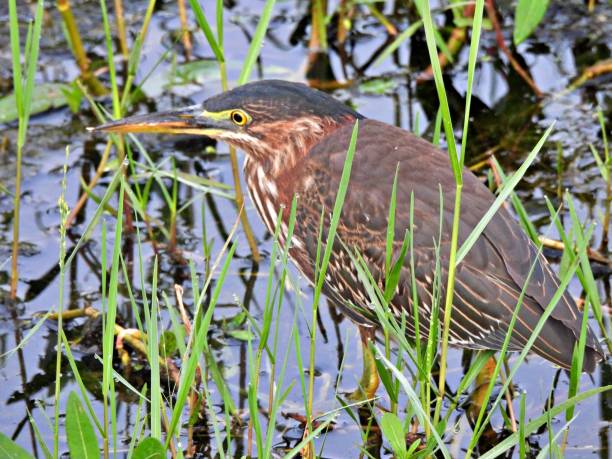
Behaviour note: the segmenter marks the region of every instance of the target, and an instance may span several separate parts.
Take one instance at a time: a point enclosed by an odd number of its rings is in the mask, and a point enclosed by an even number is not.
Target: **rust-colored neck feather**
[[[256,208],[270,231],[274,231],[276,217],[280,207],[290,202],[293,190],[285,189],[296,181],[278,180],[283,173],[294,168],[320,140],[346,123],[355,121],[353,117],[347,116],[340,118],[326,118],[304,117],[285,121],[269,122],[250,129],[250,134],[259,139],[258,149],[249,144],[243,147],[247,153],[244,168],[249,191]]]
[[[247,148],[248,158],[248,163],[256,163],[257,167],[261,167],[269,179],[273,179],[284,171],[294,167],[310,150],[315,144],[349,120],[348,118],[336,119],[329,117],[303,117],[290,120],[271,122],[251,127],[251,133],[261,140],[257,148]]]

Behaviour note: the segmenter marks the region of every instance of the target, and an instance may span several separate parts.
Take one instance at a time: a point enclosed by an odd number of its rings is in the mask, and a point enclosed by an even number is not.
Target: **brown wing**
[[[455,190],[454,179],[447,155],[426,141],[398,128],[372,120],[363,120],[360,124],[357,146],[348,190],[338,230],[339,238],[349,247],[356,247],[363,255],[373,276],[380,285],[384,285],[384,266],[388,208],[396,168],[399,163],[395,245],[399,249],[409,223],[410,197],[414,192],[414,220],[415,274],[419,296],[420,316],[427,329],[432,300],[432,285],[435,267],[435,242],[440,237],[441,268],[448,266]],[[509,346],[515,351],[522,348],[558,287],[558,280],[546,261],[507,211],[500,209],[457,269],[451,329],[451,341],[465,347],[499,349],[531,266],[535,261],[535,265]],[[352,128],[346,125],[315,146],[297,172],[299,176],[311,178],[296,183],[296,190],[301,195],[296,231],[304,246],[298,263],[306,270],[308,261],[316,258],[318,226],[322,207],[326,209],[326,228],[334,204]],[[570,367],[573,348],[579,335],[581,315],[569,293],[565,293],[535,342],[533,351],[565,368]],[[331,260],[326,292],[338,302],[350,301],[367,310],[369,300],[340,244]],[[491,205],[495,196],[466,168],[464,175],[459,243],[463,242]],[[407,256],[402,271],[401,280],[391,308],[411,308],[411,277]],[[584,368],[591,371],[604,354],[593,333],[589,330]],[[440,229],[440,192],[443,196],[441,234]],[[442,269],[442,288],[446,285],[446,270]],[[364,319],[352,311],[347,311],[355,320]]]

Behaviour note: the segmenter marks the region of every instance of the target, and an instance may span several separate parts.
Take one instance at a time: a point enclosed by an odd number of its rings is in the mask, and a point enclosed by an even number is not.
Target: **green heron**
[[[435,238],[440,237],[439,255],[444,287],[450,249],[455,183],[448,155],[425,140],[397,127],[369,119],[326,94],[297,83],[273,80],[265,80],[244,85],[206,100],[203,104],[166,112],[131,117],[99,126],[96,130],[121,133],[134,132],[180,133],[207,136],[233,145],[246,152],[244,172],[252,200],[268,229],[273,232],[278,211],[290,208],[295,195],[299,195],[294,233],[289,254],[307,278],[313,281],[322,211],[329,225],[329,212],[334,205],[354,123],[359,120],[358,135],[351,175],[337,231],[338,242],[334,244],[324,287],[325,294],[362,329],[375,329],[376,317],[347,250],[356,248],[363,257],[374,279],[384,286],[388,214],[394,179],[397,171],[397,195],[394,245],[401,246],[410,218],[410,200],[413,193],[413,243],[416,286],[422,336],[427,336],[433,299],[432,294],[436,261]],[[535,264],[510,341],[510,350],[517,351],[524,347],[559,285],[558,279],[547,262],[508,211],[501,207],[457,269],[450,329],[450,343],[465,348],[499,350],[532,265]],[[532,348],[535,353],[563,368],[571,368],[573,350],[580,335],[581,313],[569,293],[565,292],[543,327]],[[492,204],[495,196],[473,173],[464,169],[459,242],[464,241]],[[412,313],[411,265],[407,260],[401,270],[399,284],[389,304],[389,312],[398,316],[402,310]],[[591,373],[604,353],[590,328],[587,335],[584,369]],[[280,241],[285,244],[289,212],[283,210]],[[440,188],[444,197],[440,223]]]

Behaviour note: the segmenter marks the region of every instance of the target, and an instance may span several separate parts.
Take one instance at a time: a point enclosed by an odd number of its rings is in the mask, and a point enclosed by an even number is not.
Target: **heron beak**
[[[111,122],[95,127],[88,127],[87,130],[91,132],[128,133],[156,133],[201,135],[213,137],[220,132],[225,132],[233,128],[233,124],[228,120],[211,117],[200,105],[180,109],[143,115],[138,115]]]

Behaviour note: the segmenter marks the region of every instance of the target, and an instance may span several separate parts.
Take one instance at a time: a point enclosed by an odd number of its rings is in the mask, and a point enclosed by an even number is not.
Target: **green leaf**
[[[175,333],[169,330],[167,330],[161,335],[159,343],[159,354],[166,357],[169,357],[173,355],[177,352],[178,346],[177,339]]]
[[[542,19],[548,7],[549,0],[519,0],[516,8],[514,29],[513,36],[514,44],[517,45],[519,44],[531,35]]]
[[[33,456],[31,455],[25,450],[3,433],[0,432],[0,456],[4,458],[11,459],[33,459]]]
[[[243,329],[245,330],[231,330],[227,332],[227,335],[237,340],[243,341],[247,341],[251,339],[254,339],[254,335],[249,330]]]
[[[408,398],[409,402],[415,411],[415,415],[421,424],[422,425],[428,424],[434,440],[442,456],[447,459],[451,458],[450,454],[437,429],[438,428],[444,428],[445,422],[440,422],[438,425],[434,426],[429,415],[425,410],[413,388],[404,375],[394,364],[387,359],[385,357],[377,347],[374,347],[378,356],[377,356],[382,362],[394,375],[398,379]]]
[[[406,443],[402,423],[400,419],[393,413],[388,412],[383,414],[382,418],[380,422],[380,427],[384,436],[388,441],[392,448],[394,453],[400,458],[405,458],[407,455]]]
[[[401,271],[404,265],[404,262],[410,241],[408,237],[409,235],[407,231],[400,251],[400,255],[392,267],[388,275],[387,281],[387,285],[385,287],[385,298],[387,301],[391,301],[395,294],[396,288],[399,283],[400,279]]]
[[[73,82],[72,84],[66,87],[61,87],[60,89],[62,93],[71,112],[76,113],[79,111],[80,105],[83,97],[83,93],[77,84]]]
[[[377,371],[381,381],[390,398],[394,403],[398,403],[398,394],[395,385],[394,381],[390,372],[384,365],[380,360],[375,358],[374,360],[376,365]]]
[[[70,102],[67,98],[67,94],[72,95],[74,90],[72,86],[64,84],[52,83],[44,83],[33,87],[32,99],[30,109],[30,114],[35,115],[53,109],[62,107],[68,104],[72,107],[74,97],[72,96]],[[12,93],[0,99],[0,123],[8,123],[17,120],[19,115],[18,113],[15,93]]]
[[[98,446],[98,440],[96,436],[90,420],[79,398],[75,392],[71,391],[68,398],[66,413],[66,431],[69,451],[71,457],[76,458],[92,459],[100,457],[100,452]]]
[[[609,175],[608,164],[602,160],[602,159],[597,151],[592,144],[588,144],[591,151],[596,162],[598,168],[603,179],[607,182],[609,181]]]
[[[170,85],[176,85],[194,83],[199,83],[201,84],[213,78],[217,71],[218,65],[216,61],[209,59],[201,59],[203,60],[192,61],[182,64],[177,65],[172,71],[167,74]]]
[[[138,444],[131,459],[166,459],[166,453],[163,444],[158,440],[152,437],[148,437]]]
[[[242,311],[230,318],[225,320],[224,325],[228,329],[235,329],[242,326],[246,321],[248,317],[247,313],[244,311]]]
[[[414,22],[405,30],[396,37],[383,51],[376,59],[374,62],[374,66],[377,66],[383,61],[390,55],[398,49],[400,45],[411,37],[422,25],[422,19]]]
[[[396,89],[398,85],[396,81],[392,79],[386,78],[374,78],[374,79],[364,82],[359,85],[359,91],[364,94],[383,95],[387,93]]]

